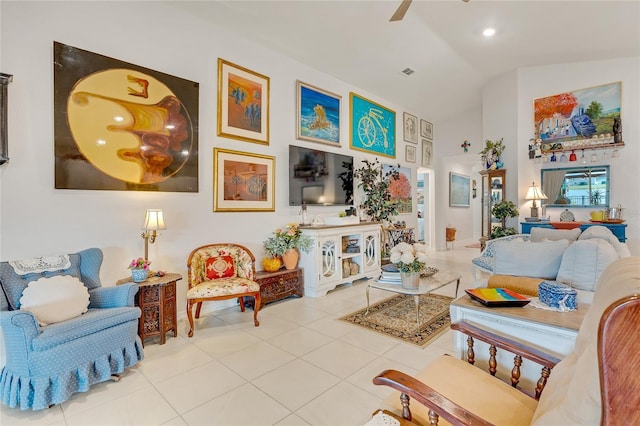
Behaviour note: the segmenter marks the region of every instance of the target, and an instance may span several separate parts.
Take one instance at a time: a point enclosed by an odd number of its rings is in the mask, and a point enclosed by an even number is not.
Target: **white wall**
[[[131,259],[143,254],[143,240],[139,237],[146,208],[163,208],[168,229],[161,233],[149,254],[154,269],[176,272],[186,277],[186,260],[192,249],[206,243],[231,241],[248,246],[260,261],[263,255],[262,242],[277,227],[298,219],[299,207],[288,207],[288,144],[294,144],[341,152],[356,157],[356,168],[365,154],[349,149],[348,124],[349,92],[354,91],[396,111],[397,125],[396,139],[398,159],[385,162],[401,164],[414,169],[414,214],[399,216],[411,226],[416,226],[415,201],[415,171],[417,163],[405,164],[402,136],[402,107],[373,95],[215,27],[204,21],[158,2],[1,2],[1,65],[16,76],[11,88],[9,117],[11,164],[1,170],[0,195],[0,259],[7,260],[39,255],[72,252],[92,246],[103,248],[105,259],[101,273],[103,285],[110,285],[128,274],[127,265]],[[62,190],[54,189],[53,93],[52,53],[53,40],[200,83],[199,122],[199,193],[184,193]],[[217,68],[218,56],[270,77],[271,110],[270,146],[216,137]],[[276,211],[272,213],[213,213],[212,159],[214,146],[276,156]],[[297,79],[342,95],[342,148],[295,140],[295,83]],[[337,214],[343,207],[310,207],[311,215]],[[178,295],[185,295],[186,284],[184,280],[179,283]],[[186,301],[179,296],[178,309],[181,314]]]
[[[520,207],[520,220],[529,215],[530,202],[524,200],[527,189],[532,181],[540,182],[540,169],[554,167],[549,163],[540,165],[528,157],[528,141],[534,136],[533,123],[533,99],[618,81],[622,81],[622,101],[621,110],[623,126],[623,139],[626,144],[619,158],[597,163],[611,165],[611,205],[622,204],[625,209],[628,244],[632,254],[640,254],[640,198],[639,181],[640,147],[638,142],[640,121],[640,66],[639,57],[525,68],[494,78],[483,90],[483,133],[485,138],[505,137],[506,150],[505,165],[507,169],[507,198]],[[590,209],[573,208],[576,220],[585,221],[589,219]],[[553,220],[559,220],[560,209],[547,209]]]
[[[478,198],[470,198],[470,207],[449,207],[449,173],[454,172],[466,175],[475,180],[479,186],[481,182],[477,166],[480,162],[480,157],[478,153],[481,149],[482,141],[482,112],[479,107],[470,109],[453,118],[437,123],[434,127],[434,156],[437,166],[435,188],[436,205],[435,214],[435,240],[437,249],[442,251],[445,247],[445,229],[449,224],[456,228],[456,240],[460,241],[479,237],[480,207],[480,188],[478,187]],[[466,139],[471,145],[466,154],[461,146]]]

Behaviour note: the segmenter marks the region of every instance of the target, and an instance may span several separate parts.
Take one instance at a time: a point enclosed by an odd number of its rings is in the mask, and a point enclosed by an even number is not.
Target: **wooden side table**
[[[183,279],[180,274],[172,273],[168,273],[161,277],[153,276],[142,282],[138,283],[139,290],[135,298],[135,305],[141,308],[142,314],[139,320],[138,334],[142,341],[143,345],[146,338],[160,335],[160,344],[166,343],[166,333],[172,330],[175,338],[177,335],[176,294],[176,281]],[[117,285],[133,282],[129,276],[116,282]]]
[[[304,297],[304,279],[302,267],[290,270],[283,269],[275,272],[256,271],[256,281],[260,286],[261,307],[271,302],[284,299],[291,296]],[[254,301],[253,297],[245,297],[245,305],[253,307]]]

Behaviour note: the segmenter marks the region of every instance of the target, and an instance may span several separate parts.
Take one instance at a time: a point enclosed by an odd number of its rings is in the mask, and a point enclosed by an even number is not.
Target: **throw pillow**
[[[523,276],[537,278],[555,279],[562,259],[562,255],[569,245],[568,240],[564,240],[545,242],[512,242],[496,244],[494,254],[495,263],[494,272],[496,274],[502,275]]]
[[[562,259],[556,280],[577,289],[591,291],[595,291],[595,287],[598,279],[607,266],[619,257],[613,246],[604,240],[596,238],[595,239],[579,240],[572,244],[565,252]]]
[[[531,230],[531,242],[551,241],[555,241],[563,239],[567,239],[570,243],[577,240],[581,233],[580,228],[576,228],[568,230],[566,229],[554,229],[539,227],[533,227]]]
[[[89,295],[88,290],[78,278],[60,275],[49,278],[41,278],[35,281],[30,282],[20,298],[20,309],[32,313],[36,318],[39,324],[43,326],[67,320],[78,316],[87,311],[89,303]]]
[[[231,278],[236,276],[236,274],[233,257],[229,256],[220,256],[216,257],[208,258],[205,263],[207,279],[211,280],[214,279],[227,278]]]
[[[601,239],[606,241],[611,244],[618,254],[619,258],[631,256],[626,244],[621,243],[618,239],[607,227],[603,226],[596,225],[588,227],[580,236],[579,240],[597,239]]]

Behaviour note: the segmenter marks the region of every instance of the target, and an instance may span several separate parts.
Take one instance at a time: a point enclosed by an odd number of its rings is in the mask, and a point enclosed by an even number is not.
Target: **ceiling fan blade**
[[[398,8],[390,19],[390,22],[402,20],[412,2],[412,0],[402,0],[402,2]]]

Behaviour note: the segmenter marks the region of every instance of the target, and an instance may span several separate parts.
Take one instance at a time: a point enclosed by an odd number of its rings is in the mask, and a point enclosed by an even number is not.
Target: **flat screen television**
[[[289,202],[290,206],[309,205],[352,205],[354,192],[353,181],[353,157],[351,156],[328,152],[321,150],[289,145]]]

